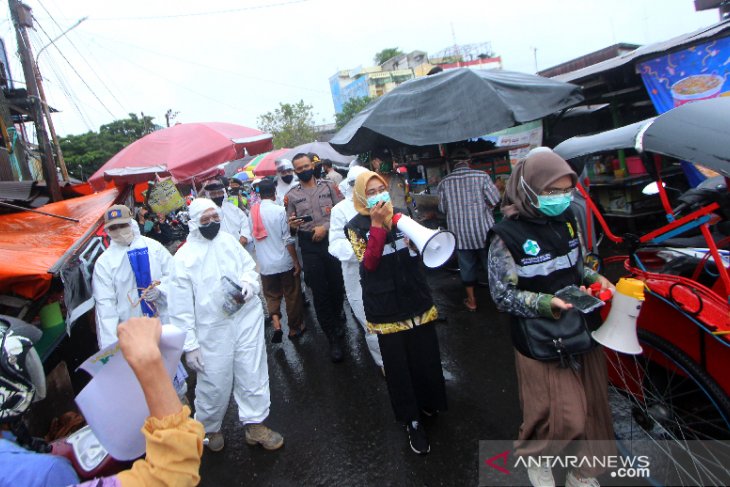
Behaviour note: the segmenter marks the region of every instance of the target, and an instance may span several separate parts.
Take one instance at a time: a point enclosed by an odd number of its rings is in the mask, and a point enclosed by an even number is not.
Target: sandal
[[[467,303],[469,303],[468,299],[464,299],[463,302],[464,305],[467,311],[472,312],[472,313],[477,311],[477,306],[472,307]]]

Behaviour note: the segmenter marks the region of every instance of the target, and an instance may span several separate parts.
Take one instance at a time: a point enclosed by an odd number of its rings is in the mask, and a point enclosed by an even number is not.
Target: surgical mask
[[[548,216],[557,216],[563,213],[570,205],[573,199],[572,193],[567,194],[553,195],[538,195],[537,198],[539,206],[538,209],[544,214]]]
[[[382,161],[379,167],[379,172],[382,174],[388,173],[392,171],[392,161]]]
[[[110,230],[107,232],[112,241],[122,246],[129,246],[133,241],[135,236],[133,231],[130,225],[127,225],[126,227],[118,229]]]
[[[145,233],[149,233],[153,228],[154,224],[152,221],[148,220],[144,222],[144,231]]]
[[[287,175],[281,176],[281,180],[286,184],[290,184],[291,183],[293,179],[293,175],[289,174],[291,175]]]
[[[203,225],[199,226],[199,230],[202,236],[208,240],[212,240],[216,237],[219,232],[220,228],[220,222],[213,221],[207,225],[203,226]]]
[[[309,169],[311,170],[307,170],[297,173],[298,178],[303,182],[307,182],[311,180],[314,174],[314,169]]]
[[[389,193],[387,191],[371,196],[367,198],[367,207],[372,208],[382,201],[382,202],[387,203],[391,201]]]
[[[216,198],[211,198],[212,201],[219,207],[221,207],[224,199],[224,197],[218,197]]]

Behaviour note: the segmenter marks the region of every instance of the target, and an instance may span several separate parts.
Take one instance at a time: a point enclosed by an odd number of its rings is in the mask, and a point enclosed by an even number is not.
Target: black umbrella
[[[639,152],[650,152],[668,156],[707,167],[730,178],[730,98],[718,98],[690,103],[675,108],[659,116],[616,129],[589,136],[580,136],[569,139],[556,146],[554,151],[566,159],[570,159],[590,154],[631,147]]]
[[[330,143],[339,153],[350,154],[365,152],[380,146],[407,145],[420,146],[459,141],[480,136],[522,123],[539,119],[582,101],[583,97],[578,86],[524,73],[494,70],[476,70],[460,68],[408,81],[371,103],[336,134]]]

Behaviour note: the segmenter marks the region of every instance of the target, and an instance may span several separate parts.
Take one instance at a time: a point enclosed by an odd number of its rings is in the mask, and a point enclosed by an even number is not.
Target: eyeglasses
[[[220,223],[220,217],[216,215],[214,216],[205,216],[201,218],[200,222],[200,226],[207,226],[214,222],[219,223]]]
[[[556,188],[546,190],[541,193],[543,195],[551,196],[568,195],[572,194],[575,190],[574,186],[569,188],[562,188],[564,189]]]

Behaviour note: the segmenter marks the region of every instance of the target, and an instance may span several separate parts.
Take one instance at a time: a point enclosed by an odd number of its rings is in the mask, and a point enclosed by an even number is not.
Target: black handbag
[[[539,361],[559,361],[562,368],[570,367],[576,370],[581,366],[575,357],[591,350],[595,345],[590,333],[585,316],[577,309],[563,310],[559,319],[552,319],[540,317],[532,318],[517,317],[513,316],[512,323],[512,338],[515,348],[524,355]]]

